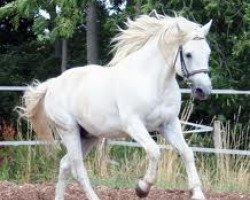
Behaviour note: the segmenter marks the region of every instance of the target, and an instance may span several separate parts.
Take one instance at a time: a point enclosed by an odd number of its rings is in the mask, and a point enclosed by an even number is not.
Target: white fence
[[[222,154],[239,155],[246,156],[250,156],[250,151],[243,150],[227,149],[206,148],[198,147],[189,147],[195,152],[207,153]],[[42,141],[0,141],[0,146],[12,146],[14,147],[28,145],[28,146],[43,145],[47,145],[47,143]],[[135,142],[122,141],[108,140],[107,144],[113,146],[120,146],[137,147],[141,148],[141,145]],[[173,150],[173,148],[169,145],[159,145],[160,148],[164,150]],[[59,141],[54,142],[59,145],[60,141]]]
[[[217,128],[188,122],[182,122],[182,124],[192,126],[196,129],[192,130],[185,131],[183,132],[184,134],[191,133],[212,132],[214,133],[213,138],[214,138],[215,148],[211,148],[191,147],[191,149],[195,152],[210,153],[221,154],[242,155],[246,156],[250,156],[250,151],[244,150],[226,149],[222,149],[221,146],[221,139],[220,130],[214,130],[219,128],[217,123]],[[11,146],[32,145],[47,145],[47,143],[42,141],[0,141],[0,146]],[[227,94],[232,95],[230,94],[239,95],[249,95],[250,91],[228,90],[218,90],[214,89],[211,94]],[[110,145],[130,146],[131,147],[141,147],[137,142],[118,141],[108,140],[107,144]],[[28,88],[25,86],[0,86],[0,91],[24,91]],[[172,147],[168,145],[160,145],[160,149],[172,150]],[[181,89],[182,94],[183,93],[191,93],[191,89]],[[57,143],[61,141],[56,141],[56,143]]]
[[[244,91],[228,89],[213,89],[212,92],[212,94],[235,94],[244,95],[242,94],[249,95],[250,93],[250,91]],[[25,91],[27,88],[27,86],[0,86],[0,91]],[[184,93],[191,93],[191,90],[189,89],[181,89],[181,92]]]

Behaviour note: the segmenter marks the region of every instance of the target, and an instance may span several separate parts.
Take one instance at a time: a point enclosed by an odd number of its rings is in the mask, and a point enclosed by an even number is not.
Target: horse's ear
[[[149,13],[149,17],[154,17],[158,19],[158,14],[156,10],[154,9]]]
[[[201,29],[205,36],[207,35],[210,29],[212,22],[212,18],[208,23],[201,27]]]
[[[176,29],[177,27],[178,32],[182,32],[181,28],[179,23],[177,21],[176,25]]]
[[[155,17],[156,19],[160,19],[164,18],[164,16],[157,13],[157,11],[155,9],[153,10],[149,13],[149,17]]]

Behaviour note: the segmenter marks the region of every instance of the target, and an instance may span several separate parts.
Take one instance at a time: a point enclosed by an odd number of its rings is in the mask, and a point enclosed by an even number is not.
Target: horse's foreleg
[[[186,169],[188,177],[189,188],[192,190],[192,196],[191,198],[195,200],[201,200],[205,199],[204,195],[201,188],[201,182],[198,175],[195,164],[193,151],[190,149],[185,140],[181,130],[181,126],[180,122],[178,118],[177,118],[170,123],[164,126],[162,133],[163,135],[166,139],[173,147],[173,148],[177,150],[181,156],[184,162]]]
[[[136,189],[136,192],[139,197],[145,197],[148,195],[150,188],[155,181],[156,179],[158,162],[160,155],[160,151],[158,146],[152,138],[141,121],[137,118],[133,118],[135,119],[131,119],[126,123],[125,128],[126,126],[125,131],[143,147],[146,151],[149,158],[149,163],[148,168],[144,177],[142,180],[140,180]]]
[[[84,191],[86,195],[89,200],[99,200],[98,196],[95,193],[90,183],[87,173],[87,171],[82,160],[87,151],[93,146],[96,140],[89,140],[89,144],[86,139],[86,141],[82,141],[81,145],[81,140],[79,132],[77,129],[73,129],[75,130],[69,132],[65,132],[61,134],[62,140],[67,149],[66,159],[68,164],[67,167],[69,167],[70,165],[71,172],[74,177],[80,184],[83,188]],[[56,192],[56,200],[62,200],[64,195],[63,195],[66,183],[66,180],[62,179],[64,177],[65,179],[65,170],[60,170],[59,178],[57,186],[58,186]],[[61,164],[60,168],[64,169],[63,167],[64,161],[62,161]],[[81,146],[85,145],[84,147]]]

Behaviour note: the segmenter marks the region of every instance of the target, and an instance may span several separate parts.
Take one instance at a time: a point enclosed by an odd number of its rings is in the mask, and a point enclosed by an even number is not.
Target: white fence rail
[[[211,148],[193,147],[189,147],[195,152],[205,153],[224,154],[237,155],[246,156],[250,156],[250,151],[243,150],[229,149],[221,149]],[[21,146],[30,146],[43,145],[47,145],[49,144],[43,141],[0,141],[0,146],[12,146],[16,147]],[[108,140],[107,144],[113,146],[122,146],[133,147],[137,147],[141,148],[141,145],[135,142],[123,141]],[[160,148],[164,150],[173,150],[173,148],[169,145],[159,145]],[[56,144],[58,144],[61,142],[59,141],[55,141]]]
[[[229,89],[213,89],[212,92],[212,94],[232,94],[245,95],[243,94],[247,95],[250,95],[250,91],[245,91]],[[0,91],[25,91],[27,88],[27,86],[0,86]],[[186,89],[182,88],[181,91],[183,93],[191,93],[191,90],[190,89]]]
[[[26,86],[0,86],[0,91],[24,91],[28,88]]]
[[[211,148],[193,147],[189,147],[195,152],[207,153],[224,154],[239,155],[250,156],[250,151],[243,150],[229,149],[219,149]],[[108,140],[108,144],[111,145],[125,146],[132,147],[141,147],[141,145],[135,142],[119,141]],[[173,150],[173,148],[169,145],[159,145],[160,148],[166,150]]]
[[[191,147],[191,149],[195,152],[209,153],[222,154],[228,154],[235,155],[250,156],[250,151],[245,150],[225,149],[219,147],[215,145],[216,148],[211,148]],[[49,144],[43,141],[0,141],[0,146],[16,146],[14,147],[25,145],[45,145]],[[192,133],[211,132],[215,130],[213,127],[187,122],[183,122],[182,120],[182,124],[192,126],[196,129],[182,132],[185,134],[190,133]],[[244,95],[250,95],[250,91],[228,90],[222,90],[214,89],[213,91],[212,89],[212,94],[225,94]],[[138,143],[134,142],[122,141],[108,140],[107,144],[110,145],[130,146],[131,147],[141,147]],[[27,86],[0,86],[0,91],[25,91],[27,88]],[[168,150],[172,150],[172,147],[168,145],[160,145],[160,148],[163,149]],[[181,89],[182,94],[183,93],[191,93],[191,89]],[[61,141],[56,141],[54,142],[58,144]]]

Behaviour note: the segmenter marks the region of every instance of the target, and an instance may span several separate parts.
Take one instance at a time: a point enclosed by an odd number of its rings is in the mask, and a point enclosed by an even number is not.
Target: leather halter
[[[179,52],[180,54],[181,70],[184,78],[189,79],[189,77],[190,77],[196,74],[203,73],[207,73],[208,75],[209,71],[208,69],[202,69],[190,71],[187,68],[187,66],[184,59],[183,47],[181,46],[180,45],[177,55],[177,57]],[[192,40],[200,40],[205,38],[197,37],[196,37]]]

